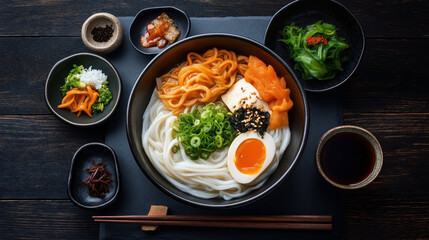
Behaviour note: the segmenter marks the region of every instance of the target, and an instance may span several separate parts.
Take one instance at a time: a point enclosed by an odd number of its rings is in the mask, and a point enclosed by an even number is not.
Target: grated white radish
[[[83,69],[81,74],[80,75],[80,81],[86,84],[86,85],[90,85],[96,88],[97,89],[101,89],[103,82],[107,80],[107,76],[100,70],[96,69],[92,69],[92,66],[91,66],[87,69]]]

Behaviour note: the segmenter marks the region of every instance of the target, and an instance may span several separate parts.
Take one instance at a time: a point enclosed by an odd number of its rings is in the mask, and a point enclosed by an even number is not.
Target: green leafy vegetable
[[[85,86],[85,84],[81,82],[80,81],[79,75],[81,74],[84,67],[83,65],[77,66],[79,65],[74,64],[68,75],[65,79],[65,84],[59,88],[62,93],[64,97],[68,91],[75,87],[80,88],[86,87]]]
[[[204,107],[200,105],[189,114],[183,113],[178,116],[178,121],[173,126],[173,134],[183,146],[186,153],[192,160],[196,160],[200,158],[207,160],[211,154],[217,150],[229,146],[238,133],[232,127],[228,121],[228,116],[232,114],[228,112],[228,110],[224,105],[216,103],[210,103]],[[174,146],[172,150],[173,152],[177,152],[179,148],[178,146]]]
[[[292,59],[296,62],[295,69],[301,71],[304,80],[316,79],[323,80],[333,79],[338,71],[343,71],[341,64],[347,60],[347,57],[341,57],[341,52],[350,46],[342,38],[337,36],[336,27],[333,25],[319,21],[314,24],[306,26],[304,29],[298,27],[293,23],[285,27],[281,33],[283,39],[278,39],[286,44],[291,59]]]
[[[112,94],[109,89],[107,85],[108,83],[108,81],[104,81],[106,82],[103,82],[102,88],[98,90],[98,92],[100,95],[98,98],[96,103],[92,105],[92,112],[95,113],[101,112],[103,111],[105,106],[109,103],[112,98]]]

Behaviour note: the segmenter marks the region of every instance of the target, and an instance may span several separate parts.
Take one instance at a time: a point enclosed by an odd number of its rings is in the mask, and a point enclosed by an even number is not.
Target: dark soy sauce
[[[355,133],[343,132],[335,135],[328,139],[321,151],[321,165],[324,172],[328,178],[337,183],[345,185],[352,185],[360,182],[367,178],[374,168],[375,160],[375,152],[369,141],[365,138]]]

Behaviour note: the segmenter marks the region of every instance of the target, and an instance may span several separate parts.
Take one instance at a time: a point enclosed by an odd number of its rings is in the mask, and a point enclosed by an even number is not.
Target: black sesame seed
[[[238,131],[239,133],[243,133],[247,131],[254,131],[258,132],[262,137],[265,131],[266,131],[269,124],[269,120],[270,114],[266,112],[253,107],[254,108],[250,108],[244,109],[246,108],[241,107],[228,119],[232,127]]]

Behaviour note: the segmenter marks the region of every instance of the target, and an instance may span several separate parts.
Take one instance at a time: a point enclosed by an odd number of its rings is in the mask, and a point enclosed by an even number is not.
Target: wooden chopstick
[[[268,215],[264,216],[212,216],[184,215],[148,216],[144,215],[140,216],[131,215],[129,216],[93,216],[94,222],[128,223],[145,225],[168,226],[182,226],[205,227],[241,228],[285,229],[294,230],[332,230],[332,217],[330,216],[293,215],[285,216],[277,215],[273,216]]]
[[[128,215],[124,216],[93,216],[93,219],[116,219],[139,220],[146,220],[163,221],[168,220],[191,221],[256,221],[279,222],[304,222],[323,223],[327,223],[332,222],[332,216],[322,215],[256,215],[245,215],[241,216],[233,215],[229,216],[205,215],[164,215],[160,216],[138,215]]]
[[[137,220],[113,219],[95,219],[96,222],[124,223],[129,223],[145,225],[170,226],[181,226],[204,227],[211,227],[234,228],[251,228],[274,229],[304,230],[332,230],[332,223],[301,223],[279,222],[247,222],[237,221],[233,222],[223,221],[177,221],[171,220],[171,221]]]

